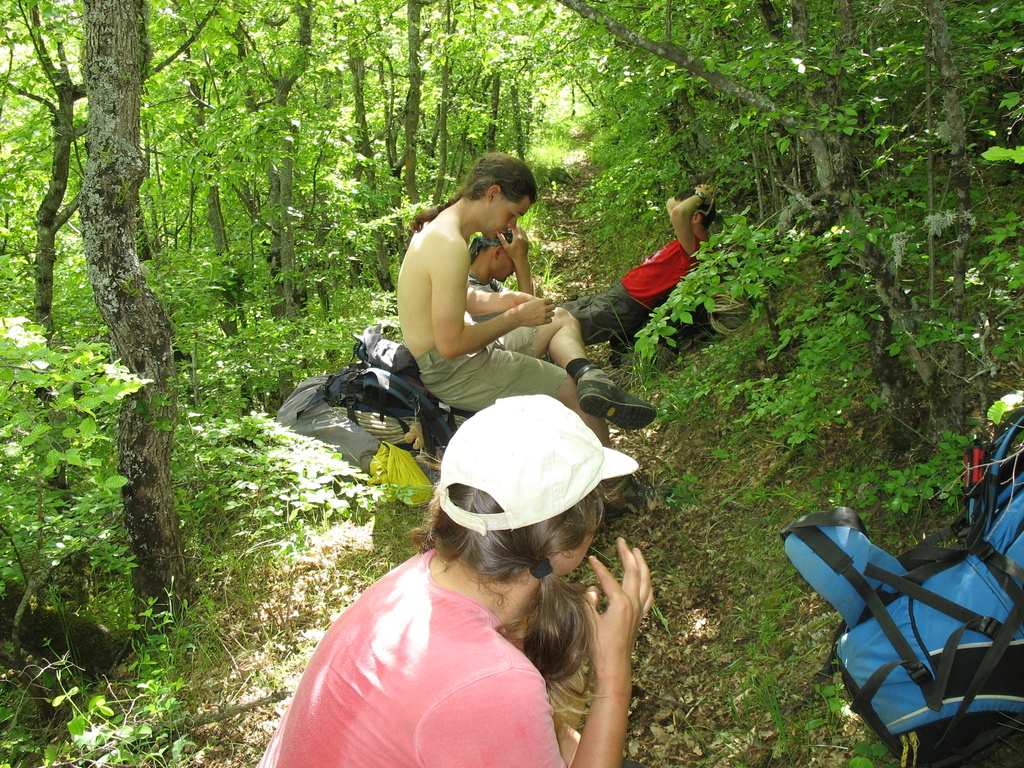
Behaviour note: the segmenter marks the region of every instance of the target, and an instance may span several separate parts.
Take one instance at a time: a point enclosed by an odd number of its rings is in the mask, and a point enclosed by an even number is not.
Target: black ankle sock
[[[565,368],[566,371],[576,382],[578,373],[584,368],[590,364],[589,360],[581,357],[573,360],[568,363]]]

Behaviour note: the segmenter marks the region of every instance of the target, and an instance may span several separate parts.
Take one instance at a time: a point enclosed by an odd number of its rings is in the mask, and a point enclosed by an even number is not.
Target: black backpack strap
[[[326,400],[328,405],[336,407],[342,404],[350,381],[364,366],[357,363],[350,365],[338,372],[330,375],[314,393],[304,407],[296,413],[296,417],[300,417],[308,409],[316,403],[322,400]]]
[[[886,677],[897,666],[903,666],[912,680],[920,686],[927,702],[933,683],[933,676],[929,667],[919,659],[895,623],[881,599],[862,574],[853,567],[853,559],[822,531],[816,526],[809,527],[797,526],[789,532],[797,536],[810,548],[837,574],[846,578],[862,598],[901,660],[882,667],[867,681],[857,696],[869,702]]]
[[[377,385],[369,387],[364,382],[350,391],[343,401],[352,419],[356,418],[356,406],[360,401],[382,416],[386,415],[397,420],[404,433],[408,433],[410,426],[405,420],[395,414],[389,404],[389,399],[395,399],[404,409],[418,415],[419,403],[394,386],[395,377],[386,371],[368,366],[362,373],[362,378],[371,378]]]
[[[424,448],[429,452],[435,452],[450,440],[455,431],[454,420],[451,410],[434,399],[425,388],[406,377],[373,367],[366,369],[365,375],[374,377],[377,383],[376,389],[378,393],[376,402],[367,403],[382,413],[388,413],[388,397],[393,398],[414,414],[423,427]],[[348,399],[353,407],[358,398],[354,395]],[[409,426],[399,419],[404,430],[408,432]]]
[[[410,399],[414,399],[418,406],[417,415],[423,427],[426,450],[435,454],[446,445],[454,434],[455,428],[454,416],[450,407],[431,396],[429,392],[421,385],[402,377],[393,377],[397,384],[405,391]]]
[[[990,638],[994,637],[1001,627],[1001,623],[992,617],[983,616],[962,606],[923,587],[915,581],[868,563],[865,568],[864,575],[869,578],[874,578],[907,596],[947,615]]]
[[[963,697],[956,713],[949,723],[942,738],[938,741],[936,746],[941,745],[947,737],[951,735],[983,687],[997,668],[1003,656],[1024,620],[1024,610],[1021,606],[1024,602],[1024,593],[1015,597],[1016,603],[1009,613],[999,632],[993,639],[991,645],[980,663],[973,679]]]
[[[918,546],[901,555],[897,559],[908,570],[900,578],[919,585],[936,575],[962,562],[969,552],[960,545],[948,548],[927,546]]]
[[[780,532],[783,539],[800,529],[819,527],[842,527],[854,529],[867,536],[867,530],[859,514],[853,509],[846,507],[837,507],[832,509],[808,514],[786,525]]]

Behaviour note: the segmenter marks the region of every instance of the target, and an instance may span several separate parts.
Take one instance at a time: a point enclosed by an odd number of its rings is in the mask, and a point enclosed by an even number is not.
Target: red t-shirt
[[[330,628],[320,642],[300,680],[293,698],[258,768],[466,768],[473,765],[494,768],[563,768],[543,677],[525,655],[499,633],[500,622],[486,607],[469,597],[438,587],[429,574],[430,552],[407,560],[365,591]]]
[[[672,291],[681,278],[694,269],[698,262],[694,255],[688,254],[683,248],[678,239],[673,239],[642,263],[630,271],[623,277],[622,282],[628,294],[634,299],[648,308],[655,308]],[[695,253],[704,241],[698,239]]]

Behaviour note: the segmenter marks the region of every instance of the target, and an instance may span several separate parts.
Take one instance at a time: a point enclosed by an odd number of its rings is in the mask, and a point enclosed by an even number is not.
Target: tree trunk
[[[296,122],[288,119],[290,94],[300,76],[305,73],[311,56],[312,34],[312,13],[311,0],[307,3],[297,0],[292,7],[299,20],[296,43],[297,52],[295,58],[279,78],[270,78],[274,93],[275,116],[283,123],[279,158],[271,160],[267,169],[270,192],[268,200],[269,218],[272,223],[271,244],[268,257],[275,283],[273,289],[277,302],[272,310],[275,317],[296,317],[305,292],[299,286],[296,250],[296,223],[294,193],[295,156],[299,139]]]
[[[501,95],[501,79],[500,74],[494,73],[490,80],[489,122],[485,136],[485,148],[487,152],[492,152],[497,151],[497,130],[501,103],[500,99]]]
[[[441,60],[441,70],[437,125],[437,149],[436,154],[437,170],[432,200],[433,205],[442,204],[448,165],[449,138],[448,131],[448,112],[452,103],[451,84],[451,60],[448,54],[448,43],[455,30],[451,0],[445,0],[443,11],[444,17],[444,38],[445,54]]]
[[[144,18],[141,0],[85,0],[85,76],[89,107],[87,130],[88,154],[81,197],[82,236],[89,275],[98,309],[109,328],[115,354],[131,371],[149,382],[124,404],[118,423],[119,472],[129,480],[122,490],[128,541],[136,562],[132,580],[139,609],[153,606],[155,613],[178,608],[188,588],[179,523],[174,507],[171,479],[171,456],[176,405],[173,384],[172,322],[147,284],[138,259],[136,241],[140,185],[146,172],[139,144]]]
[[[378,181],[374,159],[375,153],[367,116],[365,97],[365,60],[361,50],[354,43],[350,49],[349,65],[353,78],[353,92],[355,113],[356,131],[355,151],[360,158],[356,165],[356,179],[361,180],[365,174],[367,185],[370,189],[378,189]],[[374,240],[376,248],[373,271],[382,290],[392,292],[394,287],[390,272],[390,263],[386,232],[379,226],[374,229]],[[372,202],[360,207],[371,221],[380,218],[380,213]],[[352,273],[353,283],[361,276],[354,267]],[[353,260],[351,264],[356,265],[357,261]]]
[[[949,133],[950,152],[948,156],[952,186],[957,198],[957,237],[952,260],[952,289],[949,301],[949,317],[952,324],[963,328],[966,317],[966,277],[967,251],[972,235],[972,218],[970,202],[971,169],[968,156],[964,113],[956,84],[962,79],[952,59],[950,35],[946,17],[944,0],[926,0],[929,30],[932,43],[932,55],[938,75],[938,85],[943,95],[944,112]],[[947,363],[943,374],[944,384],[933,403],[932,411],[937,420],[935,427],[939,430],[962,431],[964,426],[964,391],[966,376],[966,350],[957,338],[947,343]]]
[[[32,93],[16,91],[21,95],[43,104],[51,112],[53,129],[53,151],[50,177],[45,195],[36,212],[36,250],[34,316],[35,321],[44,328],[48,339],[54,330],[52,315],[54,268],[56,260],[56,238],[59,231],[76,210],[78,203],[77,197],[67,206],[63,208],[69,180],[71,151],[78,134],[74,124],[74,107],[76,102],[85,96],[84,88],[73,81],[61,42],[57,45],[58,61],[54,61],[44,39],[44,28],[38,8],[33,6],[26,20],[39,64],[56,95],[56,103]]]
[[[527,135],[526,126],[524,126],[523,115],[524,111],[518,88],[515,84],[510,86],[510,100],[513,112],[513,124],[514,144],[517,156],[521,159],[525,159],[527,147]]]
[[[408,0],[407,6],[408,22],[408,67],[409,87],[406,102],[404,118],[404,135],[405,155],[404,180],[406,194],[410,203],[419,203],[419,198],[416,177],[417,155],[416,141],[421,106],[422,72],[419,61],[420,49],[420,28],[421,4],[420,0]]]

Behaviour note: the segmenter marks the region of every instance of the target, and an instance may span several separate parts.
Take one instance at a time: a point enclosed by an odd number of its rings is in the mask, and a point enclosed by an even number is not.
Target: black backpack
[[[852,706],[904,766],[953,767],[1024,726],[1024,528],[1024,457],[1014,444],[1024,429],[1024,410],[1015,413],[990,447],[974,446],[966,455],[966,509],[957,521],[897,558],[873,544],[856,512],[845,507],[809,515],[782,529],[787,555],[802,575],[843,617],[831,654],[853,699]],[[948,547],[937,546],[946,537],[954,540]]]
[[[373,325],[355,336],[354,356],[357,360],[326,379],[307,404],[307,409],[322,400],[334,408],[344,408],[350,420],[360,428],[377,438],[413,452],[421,451],[439,457],[458,426],[472,412],[455,409],[444,403],[428,391],[419,379],[415,359],[404,345],[384,338],[381,325]],[[420,440],[413,443],[414,427],[417,423]]]

